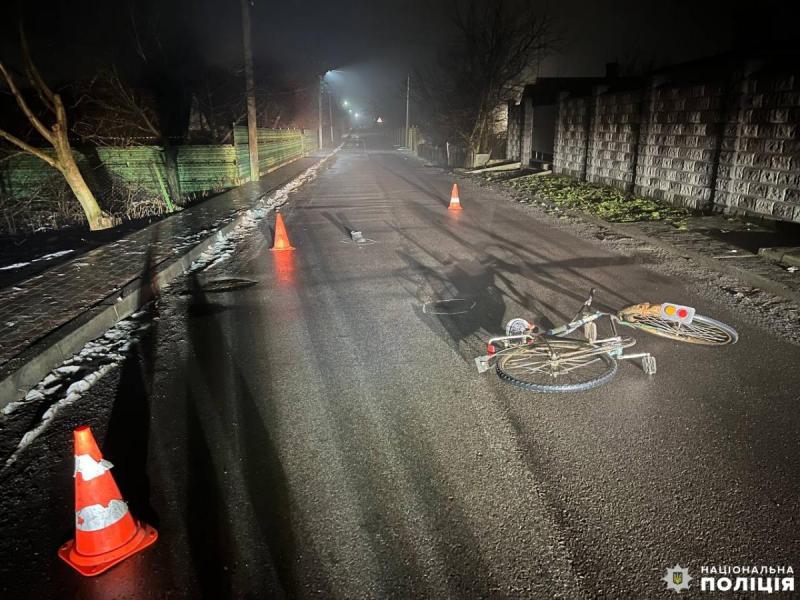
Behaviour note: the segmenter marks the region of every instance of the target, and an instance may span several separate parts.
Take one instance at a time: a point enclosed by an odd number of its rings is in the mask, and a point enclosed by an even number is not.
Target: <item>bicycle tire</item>
[[[646,314],[634,315],[634,320],[629,320],[621,317],[621,322],[627,325],[648,333],[676,341],[701,345],[718,346],[735,344],[738,340],[738,334],[735,329],[726,324],[711,318],[695,314],[690,325],[684,325],[655,316]],[[631,313],[628,313],[625,317],[629,317]]]
[[[496,364],[496,373],[501,380],[529,391],[547,393],[579,392],[602,386],[611,380],[616,374],[618,367],[617,361],[606,352],[593,352],[588,354],[602,363],[602,370],[600,374],[584,381],[569,383],[555,383],[551,384],[521,379],[519,374],[512,374],[508,364],[512,359],[536,352],[541,354],[543,348],[551,348],[555,346],[562,350],[572,349],[577,350],[597,350],[596,346],[583,341],[566,338],[550,338],[542,335],[533,344],[525,345],[510,351],[499,357]],[[549,372],[553,378],[559,377],[559,373]]]

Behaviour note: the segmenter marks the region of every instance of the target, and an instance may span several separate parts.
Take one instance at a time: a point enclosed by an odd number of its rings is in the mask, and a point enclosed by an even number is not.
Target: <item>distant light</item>
[[[348,109],[348,113],[353,114],[353,110],[352,109]]]
[[[383,121],[381,117],[379,116],[376,121],[376,122],[380,124],[381,123],[383,123]]]
[[[349,105],[349,101],[345,99],[343,102],[343,107],[348,107]]]
[[[359,113],[357,112],[352,115],[356,118],[359,118]]]

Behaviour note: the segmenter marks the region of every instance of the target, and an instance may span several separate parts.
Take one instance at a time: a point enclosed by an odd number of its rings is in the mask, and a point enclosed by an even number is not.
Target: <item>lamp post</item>
[[[253,67],[253,59],[251,41],[251,26],[249,8],[249,0],[241,0],[241,5],[243,36],[244,64],[245,68],[247,120],[251,181],[259,181],[259,167],[256,112],[255,89]]]
[[[335,146],[334,139],[334,128],[332,110],[332,94],[329,88],[328,94],[329,98],[329,112],[330,128],[331,144],[333,148]]]
[[[409,146],[409,118],[410,96],[410,72],[407,77],[407,83],[406,106],[406,110],[405,133],[405,145],[407,149]]]
[[[318,144],[320,151],[322,148],[323,140],[322,127],[323,129],[322,118],[322,103],[323,85],[324,75],[320,73],[319,78],[319,83],[318,106]]]

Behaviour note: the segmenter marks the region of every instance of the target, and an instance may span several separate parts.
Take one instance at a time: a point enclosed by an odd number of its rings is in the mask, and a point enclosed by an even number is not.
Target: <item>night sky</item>
[[[328,69],[339,69],[332,82],[340,96],[396,119],[401,112],[403,83],[408,69],[431,60],[448,41],[447,1],[415,0],[314,0],[274,2],[255,0],[252,8],[256,67],[262,79],[274,80],[278,86],[312,85],[315,73]],[[589,76],[603,74],[605,62],[618,61],[624,64],[662,65],[776,41],[788,41],[795,33],[788,2],[733,3],[680,0],[669,2],[564,0],[541,3],[550,13],[559,42],[556,52],[540,66],[541,76]],[[238,0],[128,0],[110,1],[52,0],[34,3],[6,0],[2,9],[0,51],[5,61],[14,64],[17,56],[15,22],[23,13],[35,57],[48,78],[61,81],[93,73],[98,64],[115,63],[123,70],[136,71],[137,59],[130,30],[130,6],[155,6],[161,28],[180,46],[184,65],[199,64],[239,68],[241,61],[241,26]]]

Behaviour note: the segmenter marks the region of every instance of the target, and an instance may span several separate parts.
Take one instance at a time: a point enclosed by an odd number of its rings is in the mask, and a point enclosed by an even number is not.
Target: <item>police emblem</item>
[[[688,573],[688,569],[676,564],[673,568],[666,568],[666,575],[661,579],[667,583],[667,589],[671,589],[679,593],[683,590],[688,590],[690,581],[693,579]]]

